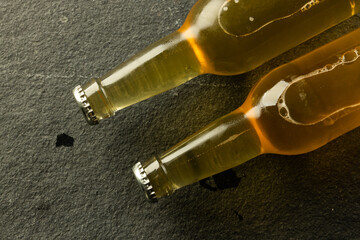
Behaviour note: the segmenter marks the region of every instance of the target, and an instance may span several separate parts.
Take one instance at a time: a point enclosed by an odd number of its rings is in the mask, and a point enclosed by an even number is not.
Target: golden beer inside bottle
[[[303,14],[315,6],[328,0],[310,0],[296,1],[280,0],[276,2],[276,4],[269,6],[267,1],[257,1],[255,4],[253,0],[232,0],[224,3],[219,12],[218,22],[222,29],[228,34],[233,36],[242,37],[248,36],[270,25],[278,22],[287,20],[299,14]],[[270,10],[272,14],[267,14]],[[243,14],[236,14],[240,12]]]
[[[86,84],[82,88],[92,109],[98,120],[112,116],[117,111],[155,95],[180,85],[201,74],[210,73],[220,75],[234,75],[244,73],[257,67],[272,58],[353,15],[359,11],[359,0],[226,0],[222,1],[214,0],[200,0],[194,6],[183,25],[179,30],[153,44],[100,78]]]
[[[305,153],[317,149],[337,137],[359,126],[360,122],[360,50],[359,44],[360,28],[342,38],[272,71],[259,81],[251,91],[245,103],[235,111],[215,121],[197,133],[189,137],[153,160],[144,164],[145,170],[152,181],[157,197],[165,196],[179,188],[240,164],[263,153],[273,153],[289,155]],[[151,165],[156,167],[147,167]]]
[[[290,63],[277,69],[274,74],[268,74],[262,81],[266,82],[277,81],[276,85],[272,88],[267,90],[264,96],[271,93],[273,98],[271,103],[261,100],[251,107],[251,111],[262,109],[258,116],[253,115],[252,123],[257,126],[266,140],[262,142],[262,147],[268,152],[283,154],[297,154],[311,151],[325,144],[329,141],[358,126],[360,119],[360,73],[360,46],[349,46],[349,39],[345,41],[330,45],[334,49],[345,49],[351,47],[349,50],[325,60],[317,59],[315,53],[310,54],[306,57],[301,58],[294,63]],[[360,37],[360,29],[353,33],[353,38]],[[308,72],[299,72],[304,65]],[[318,66],[314,70],[308,66]],[[322,48],[324,54],[327,48]],[[263,91],[260,87],[259,91]]]
[[[293,77],[281,94],[277,104],[279,113],[285,120],[297,125],[314,125],[319,123],[330,124],[339,119],[343,116],[359,109],[360,105],[360,94],[353,94],[353,92],[360,92],[359,75],[353,70],[360,69],[359,52],[360,48],[358,47],[341,55],[336,62],[327,64],[323,68],[317,69],[307,74],[295,77]]]

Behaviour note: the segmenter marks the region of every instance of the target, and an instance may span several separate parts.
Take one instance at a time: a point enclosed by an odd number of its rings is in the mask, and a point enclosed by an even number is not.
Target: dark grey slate
[[[156,0],[122,1],[118,0],[40,1],[1,0],[0,5],[0,64],[1,68],[0,101],[0,239],[360,239],[360,129],[356,129],[314,152],[298,156],[265,155],[252,160],[226,173],[182,189],[155,204],[148,203],[133,178],[131,170],[132,165],[166,149],[207,124],[241,105],[253,84],[270,70],[359,27],[360,17],[356,16],[274,59],[253,71],[239,76],[227,77],[204,75],[177,88],[125,109],[112,118],[92,127],[85,123],[70,92],[74,86],[101,75],[149,44],[177,29],[196,0]],[[59,135],[63,142],[56,147]]]

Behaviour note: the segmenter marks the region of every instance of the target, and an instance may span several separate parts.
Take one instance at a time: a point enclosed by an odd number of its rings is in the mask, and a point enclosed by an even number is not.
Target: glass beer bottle
[[[116,111],[177,86],[201,74],[209,73],[220,75],[236,75],[253,69],[270,59],[359,12],[360,0],[217,0],[199,0],[192,9],[182,27],[178,30],[150,46],[100,78],[91,81],[75,88],[73,93],[86,118],[90,124],[96,124],[100,120],[112,116]]]
[[[250,92],[243,105],[233,112],[215,121],[162,154],[152,158],[143,164],[137,163],[133,169],[135,176],[150,200],[169,195],[177,189],[241,164],[261,154],[270,153],[289,155],[306,153],[322,146],[337,137],[359,126],[360,125],[360,29],[359,29],[310,53],[272,71],[260,80]]]

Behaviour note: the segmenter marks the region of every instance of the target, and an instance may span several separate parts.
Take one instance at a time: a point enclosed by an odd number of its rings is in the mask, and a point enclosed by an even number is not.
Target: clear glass
[[[182,27],[177,31],[155,43],[102,77],[91,81],[82,86],[88,101],[98,120],[112,116],[118,110],[175,87],[201,74],[208,73],[223,75],[233,75],[242,73],[253,69],[270,59],[359,12],[360,0],[235,0],[199,0],[192,9]]]
[[[308,54],[272,71],[260,80],[252,90],[242,106],[235,111],[217,120],[162,154],[145,162],[143,166],[157,197],[167,196],[177,189],[238,165],[263,153],[273,153],[286,155],[301,154],[317,149],[337,137],[359,126],[360,125],[360,29],[347,35]]]

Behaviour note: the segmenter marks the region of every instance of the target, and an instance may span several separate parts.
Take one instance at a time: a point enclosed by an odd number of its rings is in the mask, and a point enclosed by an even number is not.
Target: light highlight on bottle
[[[322,3],[327,0],[311,0],[307,2],[299,8],[295,10],[289,14],[271,19],[263,23],[259,23],[262,24],[253,30],[247,30],[252,28],[250,23],[246,26],[247,25],[239,26],[244,24],[240,22],[235,24],[228,21],[226,14],[234,14],[229,12],[230,10],[239,11],[238,9],[244,8],[245,6],[238,4],[247,1],[233,0],[227,0],[222,7],[219,12],[218,17],[218,22],[221,27],[224,31],[226,33],[232,36],[239,37],[245,37],[253,34],[257,32],[271,24],[280,21],[293,17],[295,15],[308,11],[315,6]],[[249,13],[250,15],[248,18],[250,22],[254,22],[258,18]],[[250,5],[254,4],[253,1],[248,1],[243,5]],[[277,8],[281,8],[281,0],[279,5],[277,2]],[[263,12],[257,13],[263,15],[266,9],[264,8]],[[353,3],[352,9],[355,9],[355,3]],[[294,2],[295,6],[298,2]]]

